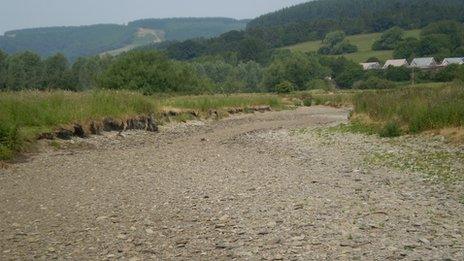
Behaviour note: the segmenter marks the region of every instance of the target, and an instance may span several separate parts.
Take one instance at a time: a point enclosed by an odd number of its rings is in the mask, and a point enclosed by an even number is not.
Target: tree
[[[318,51],[319,54],[330,55],[337,55],[341,54],[357,52],[357,47],[349,43],[349,41],[345,39],[346,35],[343,31],[335,31],[328,33],[325,37],[323,41],[324,46],[321,47]]]
[[[414,58],[419,55],[419,48],[421,44],[419,40],[415,38],[410,37],[403,40],[405,41],[400,42],[394,51],[393,56],[397,59],[410,59]]]
[[[200,77],[195,71],[193,66],[184,62],[178,62],[169,60],[164,54],[156,51],[133,51],[118,57],[102,74],[97,81],[100,87],[111,89],[121,89],[138,90],[145,93],[168,92],[200,93],[206,91],[211,85],[204,77]]]
[[[397,27],[393,27],[382,34],[379,40],[375,41],[372,47],[373,50],[392,50],[401,42],[403,38],[404,32],[401,28]]]
[[[322,42],[326,45],[330,47],[333,47],[344,40],[346,36],[345,32],[341,31],[332,31],[327,34]]]
[[[238,49],[239,53],[239,58],[243,61],[251,61],[251,60],[255,61],[259,60],[262,53],[267,50],[267,46],[265,42],[261,39],[254,37],[246,37],[245,39],[241,41]]]
[[[275,91],[276,86],[281,83],[287,81],[292,82],[297,90],[304,90],[308,82],[314,79],[322,79],[330,74],[330,70],[326,67],[322,66],[319,61],[318,57],[298,52],[283,56],[279,56],[274,59],[264,72],[263,85],[270,91]]]
[[[453,49],[464,45],[464,25],[456,21],[446,20],[444,21],[440,21],[432,23],[422,29],[421,34],[422,37],[433,35],[447,35],[449,38],[449,43]]]
[[[290,93],[294,91],[295,89],[293,83],[289,81],[284,81],[276,85],[276,89],[277,93]]]
[[[26,52],[20,53],[15,54],[8,57],[6,61],[7,67],[5,80],[7,89],[12,90],[37,89],[41,89],[42,71],[42,63],[41,59],[37,54],[27,51]]]
[[[409,81],[411,77],[411,69],[408,68],[403,66],[399,67],[397,67],[389,66],[385,71],[385,78],[388,80],[398,82],[405,81]]]
[[[71,72],[69,69],[68,61],[63,54],[59,53],[46,59],[43,63],[43,70],[42,84],[43,88],[48,89],[67,89],[69,90],[74,89],[71,76]]]
[[[0,91],[5,90],[6,90],[6,80],[7,66],[6,61],[8,57],[6,53],[4,53],[0,48]]]

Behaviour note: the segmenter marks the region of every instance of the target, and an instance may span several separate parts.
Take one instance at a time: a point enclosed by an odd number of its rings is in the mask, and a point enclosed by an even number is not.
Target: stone
[[[74,134],[74,129],[70,130],[71,129],[61,128],[56,132],[56,137],[63,140],[71,140]]]
[[[105,118],[103,121],[103,130],[108,132],[111,131],[120,131],[124,130],[124,124],[112,118]]]
[[[88,132],[81,124],[75,124],[74,127],[74,136],[76,136],[82,138],[86,138],[90,136],[89,130]]]

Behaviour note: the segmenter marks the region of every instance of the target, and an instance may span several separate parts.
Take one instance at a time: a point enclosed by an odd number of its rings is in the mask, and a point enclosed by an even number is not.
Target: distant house
[[[370,62],[366,63],[360,63],[360,64],[363,68],[364,70],[381,69],[381,66],[379,62]]]
[[[383,67],[383,69],[386,69],[391,66],[394,67],[396,67],[409,66],[409,65],[406,59],[394,59],[392,60],[387,60]]]
[[[453,58],[446,58],[442,61],[441,66],[447,66],[452,64],[456,64],[460,65],[464,64],[464,59],[463,57],[459,58],[460,57],[455,57]]]
[[[427,69],[434,68],[438,66],[438,65],[434,58],[432,57],[426,57],[424,58],[416,58],[411,62],[410,67],[414,68]]]

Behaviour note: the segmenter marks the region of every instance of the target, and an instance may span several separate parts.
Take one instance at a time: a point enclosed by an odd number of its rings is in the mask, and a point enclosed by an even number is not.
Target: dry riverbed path
[[[238,115],[218,121],[194,122],[164,126],[159,133],[129,132],[119,135],[112,133],[64,143],[61,149],[47,148],[26,160],[0,172],[0,260],[62,259],[107,260],[117,259],[140,260],[154,259],[183,260],[308,260],[335,259],[384,260],[411,259],[462,260],[464,256],[464,209],[461,185],[430,180],[420,169],[414,171],[378,164],[380,157],[373,159],[372,155],[404,155],[406,143],[409,151],[420,151],[419,147],[432,146],[427,151],[443,147],[453,155],[461,155],[459,148],[451,149],[439,141],[423,144],[415,139],[400,139],[397,143],[371,136],[326,130],[347,121],[349,110],[315,106],[296,110]],[[457,169],[463,166],[454,160]]]

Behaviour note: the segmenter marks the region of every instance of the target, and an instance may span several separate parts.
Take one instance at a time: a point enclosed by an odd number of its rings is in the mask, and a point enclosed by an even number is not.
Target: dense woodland
[[[147,19],[134,21],[126,25],[107,24],[84,26],[57,27],[17,30],[6,32],[4,36],[0,36],[0,49],[8,53],[14,53],[28,50],[37,53],[45,58],[59,52],[64,54],[67,58],[73,61],[79,57],[96,55],[108,51],[116,49],[132,44],[137,44],[139,40],[136,33],[139,28],[144,28],[164,31],[164,38],[169,41],[182,41],[190,38],[205,37],[213,37],[232,30],[240,30],[245,28],[247,20],[238,20],[226,18],[173,18],[169,19]]]
[[[44,58],[38,54],[29,51],[12,54],[0,52],[0,90],[49,89],[63,89],[77,91],[97,88],[138,90],[149,94],[161,92],[196,93],[271,92],[281,92],[319,88],[388,88],[411,81],[411,71],[407,68],[391,68],[379,71],[363,71],[360,65],[337,55],[356,51],[357,47],[346,40],[345,35],[354,33],[385,30],[382,36],[373,46],[373,50],[393,50],[396,58],[411,58],[421,56],[434,56],[439,59],[449,56],[464,56],[464,27],[462,23],[464,6],[464,0],[438,1],[420,0],[395,0],[391,1],[369,0],[324,0],[311,2],[264,16],[250,22],[247,31],[233,30],[214,38],[196,38],[178,42],[170,41],[152,46],[148,46],[113,57],[108,55],[83,57],[69,60],[65,55],[60,53]],[[132,28],[170,28],[174,35],[189,24],[196,30],[218,22],[225,26],[235,26],[235,20],[215,18],[211,20],[189,18],[181,20],[169,19],[153,19],[136,21],[126,26]],[[464,66],[451,66],[442,70],[417,72],[414,80],[418,82],[464,80]],[[302,39],[292,38],[293,33],[323,40],[323,47],[316,53],[295,53],[275,47]],[[404,37],[403,28],[416,28],[424,25],[419,39]],[[129,36],[114,26],[116,38]],[[297,29],[302,25],[308,31],[302,32]],[[287,26],[292,26],[296,31],[286,31]],[[378,60],[372,56],[371,61]],[[447,20],[441,20],[446,15]],[[34,35],[33,29],[29,35]]]
[[[153,48],[167,49],[169,57],[174,59],[187,60],[206,55],[223,55],[230,52],[236,52],[241,60],[249,60],[264,61],[271,49],[311,40],[322,40],[329,32],[342,31],[348,35],[384,31],[396,26],[403,29],[412,29],[421,28],[437,21],[445,20],[464,21],[464,0],[393,0],[389,1],[381,0],[318,0],[288,8],[262,16],[249,22],[245,31],[232,31],[211,39],[192,39],[182,42],[164,43]],[[325,53],[339,54],[354,51],[347,43],[337,50],[326,50]]]

